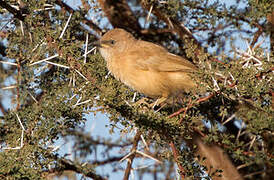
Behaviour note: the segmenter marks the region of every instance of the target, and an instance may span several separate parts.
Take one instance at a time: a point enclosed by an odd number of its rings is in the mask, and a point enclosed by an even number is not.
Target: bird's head
[[[95,45],[97,45],[102,56],[107,60],[111,57],[108,57],[116,53],[123,53],[123,51],[126,51],[132,44],[135,40],[135,39],[132,34],[122,29],[116,28],[112,30],[111,30],[104,34],[101,38]]]

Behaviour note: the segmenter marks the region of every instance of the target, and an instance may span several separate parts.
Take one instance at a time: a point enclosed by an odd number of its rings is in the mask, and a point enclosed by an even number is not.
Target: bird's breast
[[[119,80],[131,88],[150,97],[161,97],[166,90],[165,84],[162,82],[163,78],[159,76],[161,75],[160,74],[152,71],[148,71],[140,70],[130,63],[126,64],[120,61],[121,62],[116,62],[112,60],[108,61],[107,62],[107,68],[116,79]]]

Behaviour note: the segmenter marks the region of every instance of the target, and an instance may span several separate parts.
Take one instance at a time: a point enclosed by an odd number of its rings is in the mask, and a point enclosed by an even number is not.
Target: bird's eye
[[[109,42],[113,45],[116,43],[114,42],[116,41],[112,40]]]

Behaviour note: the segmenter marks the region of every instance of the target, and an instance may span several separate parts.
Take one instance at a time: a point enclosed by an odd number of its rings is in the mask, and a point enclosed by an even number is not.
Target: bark
[[[131,10],[126,0],[115,0],[117,1],[109,0],[98,0],[98,2],[100,5],[105,14],[112,25],[113,27],[118,28],[122,28],[131,32],[139,32],[141,29],[138,20]]]

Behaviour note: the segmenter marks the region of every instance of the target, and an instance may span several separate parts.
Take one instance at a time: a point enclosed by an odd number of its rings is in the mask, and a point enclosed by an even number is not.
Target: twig
[[[77,107],[75,106],[81,101],[82,97],[82,95],[77,101],[75,105],[73,105],[73,107]]]
[[[178,156],[178,152],[173,142],[171,142],[170,145],[171,148],[173,153],[174,158],[177,163],[177,165],[179,169],[181,172],[180,171],[181,179],[184,179],[185,177],[184,172],[185,174],[185,171],[181,164],[179,163],[178,158],[179,154]]]
[[[99,161],[97,160],[90,163],[93,165],[97,165],[95,166],[102,165],[109,164],[109,163],[118,161],[123,158],[120,156],[118,157],[111,157],[105,160]]]
[[[50,4],[44,4],[44,8],[42,9],[38,9],[34,10],[34,12],[38,12],[43,11],[52,10],[56,8],[52,5]]]
[[[262,35],[263,31],[263,28],[262,27],[257,25],[258,30],[255,34],[251,44],[250,46],[253,48],[256,43],[261,35]]]
[[[78,90],[81,91],[82,91],[83,87],[84,89],[85,87],[89,82],[88,80],[85,84],[86,85],[84,85]],[[71,100],[76,96],[78,95],[76,94],[75,94],[70,98],[68,99]],[[72,82],[72,77],[71,80]],[[70,84],[71,84],[71,83],[70,82]]]
[[[192,105],[191,98],[187,106],[184,111],[184,113],[182,117],[179,121],[179,124],[181,124],[186,115],[187,110],[191,108],[192,106]]]
[[[240,96],[239,92],[238,94],[238,89],[236,85],[236,84],[231,87],[234,87],[235,88],[237,96]],[[229,74],[233,81],[235,82],[235,78],[234,77],[231,73],[230,71]],[[231,83],[229,84],[231,85]],[[234,83],[233,82],[233,84],[234,84]]]
[[[56,169],[53,169],[53,172],[57,172],[58,173],[62,172],[66,170],[70,170],[76,172],[80,174],[82,174],[87,177],[89,177],[95,180],[105,180],[107,179],[95,173],[94,172],[93,170],[85,171],[83,169],[81,165],[76,164],[69,160],[65,159],[59,159],[55,158],[60,162],[62,166],[61,165],[61,170],[60,168]]]
[[[5,115],[7,112],[4,107],[3,103],[1,101],[0,103],[0,109],[3,115]]]
[[[140,166],[132,169],[137,170],[144,169],[154,165],[155,164],[150,164],[142,166]]]
[[[240,169],[251,165],[255,163],[254,162],[250,162],[252,163],[243,164],[236,167],[237,171],[238,170]]]
[[[130,173],[132,166],[133,159],[135,158],[135,153],[134,153],[129,157],[128,158],[129,160],[127,164],[127,167],[124,174],[123,180],[128,180],[129,178]],[[135,136],[133,141],[133,145],[131,151],[131,152],[135,152],[137,148],[139,140],[140,140],[141,135],[141,131],[138,130]]]
[[[261,170],[263,171],[259,171],[248,174],[243,177],[246,178],[247,178],[255,175],[264,173],[266,170]]]
[[[250,62],[247,60],[252,59],[256,62],[257,63],[253,65],[256,66],[261,66],[262,64],[261,60],[257,59],[259,58],[254,57],[252,52],[250,53],[245,52],[241,50],[237,50],[236,48],[236,53],[245,59],[243,67],[247,67],[245,66],[249,67],[245,64]]]
[[[182,112],[187,110],[188,108],[192,107],[191,105],[190,107],[184,108],[182,108],[170,115],[167,117],[171,118],[178,115]],[[213,97],[215,95],[213,93],[211,94],[210,95],[203,98],[198,99],[195,103],[192,104],[192,105],[197,103],[197,104],[201,102],[205,101]]]

